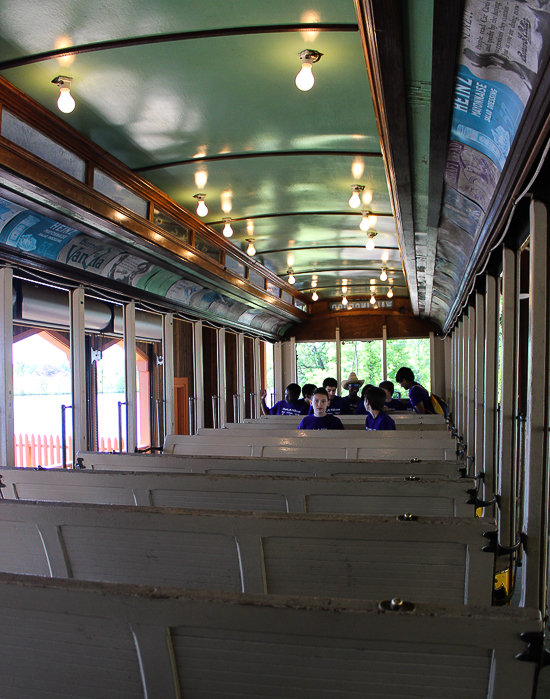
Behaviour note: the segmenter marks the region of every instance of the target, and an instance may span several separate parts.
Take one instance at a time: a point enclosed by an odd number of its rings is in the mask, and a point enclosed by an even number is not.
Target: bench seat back
[[[87,580],[244,592],[370,599],[397,597],[415,602],[443,602],[451,604],[490,604],[493,584],[493,555],[482,550],[488,543],[483,533],[495,530],[493,519],[469,518],[418,517],[409,522],[394,516],[255,514],[215,511],[46,503],[3,500],[0,504],[0,571]]]
[[[164,699],[211,697],[270,699],[275,696],[355,699],[359,696],[404,699],[433,696],[442,699],[531,697],[535,682],[536,664],[516,659],[528,649],[520,634],[542,634],[543,624],[536,611],[505,607],[471,609],[420,604],[400,612],[381,610],[377,602],[307,599],[224,594],[208,594],[186,591],[0,575],[0,631],[3,639],[0,663],[3,696],[31,699],[63,699],[141,697]]]
[[[309,513],[368,514],[398,515],[407,512],[422,515],[457,516],[474,516],[473,504],[468,505],[468,489],[476,488],[474,479],[444,480],[411,480],[403,478],[339,478],[266,476],[153,473],[135,473],[77,470],[41,470],[16,468],[2,470],[2,480],[6,487],[3,492],[5,498],[12,499],[145,506],[275,512]]]

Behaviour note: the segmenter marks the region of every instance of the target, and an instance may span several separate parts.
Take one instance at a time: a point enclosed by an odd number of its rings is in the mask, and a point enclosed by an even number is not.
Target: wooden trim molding
[[[395,216],[402,261],[415,314],[419,312],[416,267],[415,233],[412,200],[412,188],[407,117],[407,107],[404,66],[402,0],[355,0],[355,5],[378,128],[388,181],[393,211]]]

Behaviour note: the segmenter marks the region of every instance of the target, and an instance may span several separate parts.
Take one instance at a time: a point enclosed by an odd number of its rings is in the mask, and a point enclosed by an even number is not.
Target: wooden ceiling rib
[[[193,164],[213,162],[228,160],[243,160],[253,158],[276,157],[283,157],[301,155],[308,156],[314,156],[318,155],[323,156],[332,155],[341,156],[343,155],[355,157],[379,158],[383,155],[379,152],[353,151],[324,149],[322,150],[312,150],[272,151],[261,151],[241,153],[218,154],[209,156],[202,156],[190,158],[183,160],[157,164],[143,167],[133,168],[133,172],[141,173],[170,168],[193,163]]]
[[[136,37],[103,41],[62,48],[4,61],[0,61],[0,70],[6,70],[67,56],[74,56],[82,54],[124,48],[183,41],[263,34],[274,34],[310,31],[323,32],[357,32],[359,27],[355,24],[302,23],[286,25],[269,25],[249,26],[195,31],[158,34]]]

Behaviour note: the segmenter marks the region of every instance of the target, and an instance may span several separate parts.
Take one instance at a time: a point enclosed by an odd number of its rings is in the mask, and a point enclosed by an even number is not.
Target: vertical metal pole
[[[204,391],[203,368],[203,342],[202,321],[198,320],[193,323],[194,355],[194,363],[195,409],[195,432],[203,427],[204,419]]]
[[[126,387],[126,451],[130,453],[134,452],[137,446],[137,409],[136,346],[135,317],[135,301],[129,303],[124,305],[124,341],[125,363]]]
[[[482,294],[477,292],[475,297],[476,311],[475,348],[475,448],[474,454],[476,469],[476,475],[484,470],[484,405],[484,383],[485,361],[485,300]]]
[[[387,379],[387,326],[383,325],[382,350],[382,376],[384,381],[388,380]]]
[[[456,429],[456,376],[457,364],[456,355],[457,333],[456,325],[452,330],[451,339],[451,364],[450,368],[451,382],[451,400],[452,422],[453,425]]]
[[[338,325],[335,330],[336,354],[337,374],[336,378],[338,383],[337,394],[340,395],[342,378],[341,373],[341,352],[340,329]]]
[[[245,361],[244,357],[245,349],[245,339],[243,333],[237,333],[237,384],[238,410],[239,422],[244,422],[245,416]]]
[[[224,428],[227,421],[227,400],[226,396],[227,392],[226,383],[226,332],[225,328],[221,328],[217,331],[218,369],[218,426]]]
[[[163,333],[162,337],[163,347],[163,374],[164,396],[164,423],[165,433],[164,437],[175,433],[175,418],[174,361],[174,319],[173,314],[168,313],[163,316]]]
[[[468,400],[467,411],[467,455],[471,464],[475,456],[475,418],[476,396],[476,376],[475,353],[476,329],[476,311],[475,306],[470,306],[468,311],[469,325],[469,329],[467,341],[467,348],[468,352],[467,361],[468,368],[467,383],[467,396]],[[474,473],[473,469],[469,468],[469,473]]]
[[[70,357],[72,389],[72,407],[73,446],[72,463],[76,464],[76,452],[87,450],[86,387],[85,321],[84,312],[84,288],[80,287],[69,292],[70,308]]]
[[[282,342],[278,342],[274,344],[273,352],[274,356],[274,390],[273,405],[280,400],[282,400],[284,394],[283,379],[283,371],[282,348]]]
[[[122,417],[122,406],[127,404],[124,402],[118,401],[117,406],[118,428],[119,441],[118,445],[119,447],[118,452],[122,454],[123,444],[123,440]]]
[[[2,418],[0,424],[0,463],[7,467],[15,467],[14,417],[13,412],[13,362],[12,357],[13,335],[13,270],[5,267],[0,270],[0,311],[2,315],[0,342],[0,380],[2,387],[0,394],[0,414]]]
[[[516,253],[508,248],[503,248],[503,268],[502,283],[503,287],[502,306],[503,311],[502,324],[502,352],[501,365],[502,369],[500,415],[499,473],[500,515],[500,537],[502,545],[507,546],[515,545],[515,495],[516,491],[515,450],[516,415],[517,409],[517,293],[517,274]]]
[[[528,396],[525,453],[525,487],[523,527],[525,538],[525,554],[523,560],[523,585],[521,601],[522,606],[538,609],[544,613],[547,582],[548,550],[549,472],[548,461],[548,384],[549,380],[548,357],[548,322],[549,312],[548,295],[549,291],[548,274],[547,211],[544,204],[535,200],[530,204],[530,254],[528,373]]]
[[[460,430],[459,425],[460,421],[459,408],[459,389],[460,367],[460,325],[458,322],[454,330],[454,360],[453,358],[454,366],[453,365],[454,373],[454,424],[458,434]]]
[[[485,361],[484,384],[484,410],[483,415],[484,431],[483,440],[484,468],[485,476],[484,481],[485,491],[489,499],[492,494],[496,493],[496,438],[497,418],[498,356],[499,307],[498,280],[493,276],[487,274],[485,278],[486,293],[485,298],[485,315],[486,319],[485,332]]]

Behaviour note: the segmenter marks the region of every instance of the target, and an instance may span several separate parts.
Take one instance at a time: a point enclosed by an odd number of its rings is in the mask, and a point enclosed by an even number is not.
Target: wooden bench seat
[[[5,498],[12,499],[145,506],[302,513],[376,514],[395,515],[410,512],[419,515],[458,516],[474,516],[473,504],[468,505],[468,490],[475,487],[474,479],[444,480],[412,480],[403,478],[341,478],[336,480],[331,478],[269,476],[154,473],[135,473],[70,470],[17,469],[2,469],[1,476],[6,488],[2,491]]]
[[[276,697],[327,699],[369,697],[461,699],[516,699],[532,695],[538,665],[516,659],[529,649],[521,634],[542,634],[543,625],[538,611],[513,608],[470,608],[420,604],[400,611],[389,611],[376,602],[199,592],[7,575],[0,575],[0,619],[2,696],[30,699],[112,699],[131,698],[166,699],[211,697],[269,699]]]
[[[214,430],[219,434],[207,437],[180,435],[168,435],[165,441],[163,453],[171,455],[180,454],[187,455],[200,454],[207,455],[294,458],[298,457],[316,459],[321,455],[325,458],[344,459],[372,459],[389,460],[419,458],[430,460],[456,460],[456,448],[451,440],[435,442],[427,438],[423,440],[417,437],[414,441],[404,440],[392,433],[392,438],[377,438],[369,440],[358,437],[331,437],[330,442],[319,447],[315,435],[286,437],[254,436],[253,434],[230,436],[223,430]]]
[[[235,430],[259,429],[266,430],[296,429],[302,418],[298,415],[295,421],[257,420],[247,420],[242,423],[225,423],[224,428]],[[448,431],[448,426],[444,423],[428,423],[420,421],[404,421],[398,420],[396,415],[390,415],[396,423],[396,431]],[[357,416],[357,420],[354,416],[338,416],[343,423],[346,430],[361,430],[365,431],[365,416]]]
[[[445,478],[455,479],[459,476],[464,465],[463,461],[432,461],[424,459],[414,462],[409,459],[392,460],[355,460],[319,458],[314,459],[298,456],[294,459],[280,458],[233,457],[229,455],[174,455],[92,452],[79,452],[77,456],[78,462],[86,468],[96,470],[153,471],[170,471],[192,473],[285,475],[298,476],[375,476],[380,477],[409,476]]]
[[[404,424],[408,423],[413,424],[429,424],[446,425],[446,421],[443,415],[425,414],[421,415],[411,411],[406,411],[402,412],[393,412],[391,415],[396,423]],[[273,422],[281,424],[299,422],[303,416],[298,416],[286,415],[282,416],[274,415],[266,415],[259,418],[245,419],[243,424],[251,424]],[[365,416],[357,415],[343,415],[339,418],[345,423],[362,423],[364,426]]]
[[[417,517],[410,521],[393,516],[258,514],[235,512],[53,503],[5,500],[0,501],[0,571],[4,572],[90,580],[243,592],[373,599],[398,597],[415,602],[442,602],[450,604],[491,604],[493,581],[493,555],[482,550],[489,543],[484,533],[495,530],[494,520],[478,518]]]
[[[195,436],[207,438],[211,442],[234,443],[251,439],[258,440],[265,437],[271,440],[276,439],[296,439],[300,437],[311,440],[328,440],[332,443],[359,444],[405,444],[416,445],[428,444],[436,446],[453,447],[455,443],[449,431],[417,430],[406,430],[404,434],[393,431],[354,430],[351,433],[331,430],[302,430],[283,428],[273,429],[275,428],[264,429],[256,426],[252,429],[227,429],[200,428]],[[173,439],[179,441],[184,437],[193,437],[189,435],[170,435],[167,440]]]

